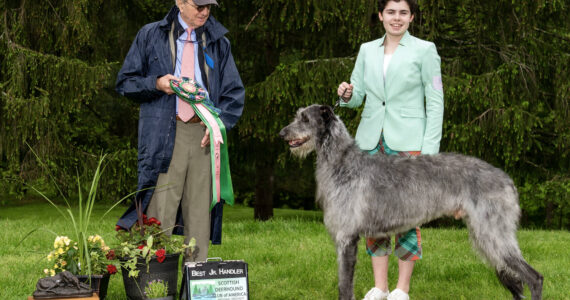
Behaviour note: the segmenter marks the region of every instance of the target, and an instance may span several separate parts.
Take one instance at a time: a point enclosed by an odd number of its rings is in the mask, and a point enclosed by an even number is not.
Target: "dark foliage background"
[[[6,204],[12,199],[26,199],[31,193],[22,181],[56,194],[49,172],[64,194],[77,194],[76,176],[87,182],[100,154],[111,154],[102,181],[100,201],[114,202],[136,188],[136,138],[138,106],[113,92],[116,74],[137,31],[143,24],[161,19],[175,1],[139,0],[114,1],[92,0],[68,0],[28,1],[0,0],[0,7],[0,204]],[[445,96],[445,115],[442,151],[454,151],[479,157],[507,171],[514,179],[520,191],[524,226],[570,229],[570,177],[569,173],[570,127],[570,33],[569,4],[563,0],[509,1],[449,0],[419,0],[420,10],[410,30],[413,35],[435,42],[442,60]],[[314,209],[313,159],[301,161],[291,158],[276,133],[292,118],[297,108],[314,103],[334,104],[337,83],[349,78],[360,43],[382,37],[384,31],[377,18],[376,1],[304,0],[239,0],[220,2],[221,6],[211,11],[230,31],[228,37],[246,88],[246,105],[242,119],[230,135],[231,165],[237,200],[255,207],[255,217],[264,220],[270,218],[274,207]],[[344,110],[338,112],[353,133],[358,123],[360,111]],[[44,163],[43,167],[29,149],[34,149]]]

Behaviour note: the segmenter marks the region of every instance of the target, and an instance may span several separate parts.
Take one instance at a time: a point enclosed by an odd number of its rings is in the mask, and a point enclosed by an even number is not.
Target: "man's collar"
[[[186,32],[189,27],[184,21],[181,16],[179,11],[176,19],[175,20],[175,32],[176,37],[179,37]],[[196,29],[192,31],[195,32],[196,30]],[[187,38],[190,39],[190,37]]]
[[[175,23],[176,21],[175,29],[176,27],[177,38],[181,35],[185,32],[186,32],[189,27],[184,21],[181,16],[179,11],[178,14]],[[204,29],[205,25],[197,28],[195,28],[191,31],[196,35],[201,35]],[[213,17],[209,16],[208,21]]]
[[[184,31],[186,31],[187,30],[189,26],[185,23],[181,16],[181,15],[180,11],[177,16],[178,23],[180,24]]]

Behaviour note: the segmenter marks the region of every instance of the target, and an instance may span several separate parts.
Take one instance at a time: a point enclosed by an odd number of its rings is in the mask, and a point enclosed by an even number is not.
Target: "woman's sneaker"
[[[399,289],[395,289],[388,295],[387,300],[409,300],[409,295],[403,291]]]
[[[383,300],[388,298],[389,292],[385,292],[375,287],[368,291],[368,292],[363,299],[364,300]]]

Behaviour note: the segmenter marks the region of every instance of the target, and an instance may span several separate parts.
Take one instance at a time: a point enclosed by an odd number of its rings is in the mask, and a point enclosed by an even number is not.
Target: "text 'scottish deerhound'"
[[[517,225],[520,213],[517,192],[512,180],[502,171],[479,159],[458,154],[448,153],[410,157],[371,155],[360,150],[342,122],[333,112],[330,106],[314,105],[299,109],[293,122],[281,130],[280,136],[289,143],[292,153],[302,157],[313,151],[317,153],[316,179],[317,185],[316,199],[324,211],[324,223],[336,245],[338,259],[339,299],[353,299],[353,277],[357,251],[357,244],[361,236],[378,238],[406,231],[428,221],[444,216],[463,218],[469,230],[473,246],[495,269],[500,282],[512,293],[514,299],[522,299],[524,282],[529,286],[533,300],[541,299],[543,276],[531,267],[523,258],[516,237]]]

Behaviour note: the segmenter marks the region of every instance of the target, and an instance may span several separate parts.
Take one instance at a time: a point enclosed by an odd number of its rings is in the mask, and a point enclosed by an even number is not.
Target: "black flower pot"
[[[137,267],[139,271],[139,275],[135,278],[128,276],[128,270],[121,266],[124,285],[126,293],[128,299],[133,300],[140,300],[147,299],[144,295],[144,289],[147,285],[148,282],[159,279],[168,283],[168,296],[175,296],[177,291],[178,276],[179,260],[180,254],[169,254],[161,264],[153,256],[147,268],[146,260],[138,258]],[[120,260],[123,262],[128,260],[128,258],[122,259]]]
[[[110,277],[109,273],[104,275],[76,275],[79,281],[84,283],[89,284],[89,277],[91,277],[91,281],[90,285],[92,290],[98,295],[100,300],[104,300],[107,294],[108,285],[109,283]]]

